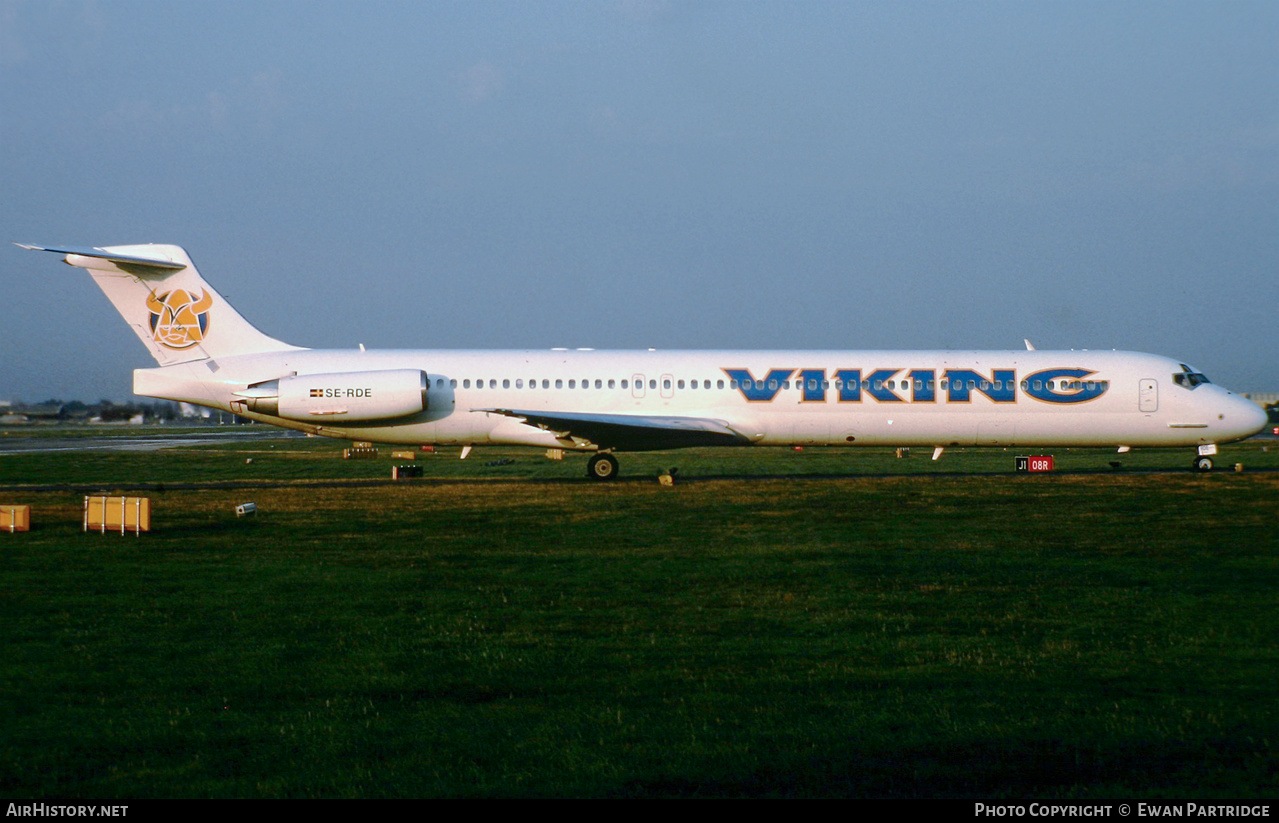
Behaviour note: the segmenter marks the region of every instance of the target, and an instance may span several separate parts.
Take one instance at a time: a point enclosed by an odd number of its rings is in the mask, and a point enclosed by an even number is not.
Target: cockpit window
[[[1200,385],[1210,383],[1209,379],[1202,373],[1195,372],[1187,365],[1181,363],[1182,372],[1173,374],[1173,380],[1175,384],[1191,390]]]

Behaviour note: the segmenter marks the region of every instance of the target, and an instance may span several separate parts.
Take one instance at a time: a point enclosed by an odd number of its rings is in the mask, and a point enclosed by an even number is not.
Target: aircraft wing
[[[580,439],[594,444],[601,449],[616,449],[626,451],[638,451],[708,445],[750,444],[750,440],[721,420],[678,416],[655,416],[576,412],[552,412],[509,409],[477,409],[481,411],[519,419],[529,425],[552,432],[560,436]]]

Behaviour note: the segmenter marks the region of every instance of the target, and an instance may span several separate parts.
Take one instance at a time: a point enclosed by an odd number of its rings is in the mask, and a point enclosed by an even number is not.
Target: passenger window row
[[[674,381],[674,388],[696,390],[753,388],[757,389],[788,390],[792,388],[792,380],[762,380],[748,381],[728,380],[679,380]],[[938,381],[930,380],[860,380],[861,389],[933,391],[936,387],[946,391],[952,387],[946,377]],[[630,389],[630,380],[602,379],[543,379],[539,380],[541,389],[573,389]],[[1085,390],[1108,389],[1108,381],[1084,381],[1070,380],[1028,381],[1024,380],[1019,383],[1022,389]],[[460,388],[493,389],[538,389],[539,379],[491,379],[462,379]],[[1000,391],[1014,388],[1014,381],[980,381],[969,379],[966,383],[967,390]],[[845,380],[820,380],[820,389],[845,389]],[[808,382],[808,390],[817,390],[819,381],[811,378]],[[655,379],[648,379],[648,388],[656,389],[659,382]],[[673,388],[671,379],[663,379],[663,389]],[[803,379],[794,381],[794,388],[803,390]],[[954,389],[966,388],[964,381],[955,381]],[[459,381],[453,378],[448,384],[453,388],[459,388]],[[436,388],[444,388],[443,378],[436,380]],[[857,387],[856,381],[848,381],[848,389]],[[1177,381],[1183,385],[1190,381]]]

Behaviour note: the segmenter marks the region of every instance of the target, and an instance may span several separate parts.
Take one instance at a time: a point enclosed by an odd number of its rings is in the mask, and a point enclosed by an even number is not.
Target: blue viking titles
[[[1097,399],[1109,389],[1108,381],[1087,380],[1095,372],[1079,368],[1054,368],[1037,371],[1018,381],[1015,369],[992,369],[989,374],[970,369],[945,369],[939,380],[936,369],[888,367],[869,370],[845,368],[831,371],[817,368],[772,368],[760,379],[746,368],[723,368],[731,387],[739,391],[749,403],[773,402],[783,390],[792,389],[792,377],[801,403],[825,403],[831,390],[838,403],[860,403],[866,398],[878,403],[972,403],[977,394],[996,404],[1017,403],[1019,392],[1037,401],[1056,404],[1077,404]]]

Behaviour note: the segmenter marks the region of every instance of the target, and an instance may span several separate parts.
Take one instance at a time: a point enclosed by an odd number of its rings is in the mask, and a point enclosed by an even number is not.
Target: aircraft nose
[[[1234,406],[1231,413],[1227,415],[1227,421],[1233,423],[1231,427],[1235,432],[1237,439],[1244,439],[1260,432],[1269,424],[1269,418],[1267,412],[1259,405],[1243,397],[1233,396]]]

